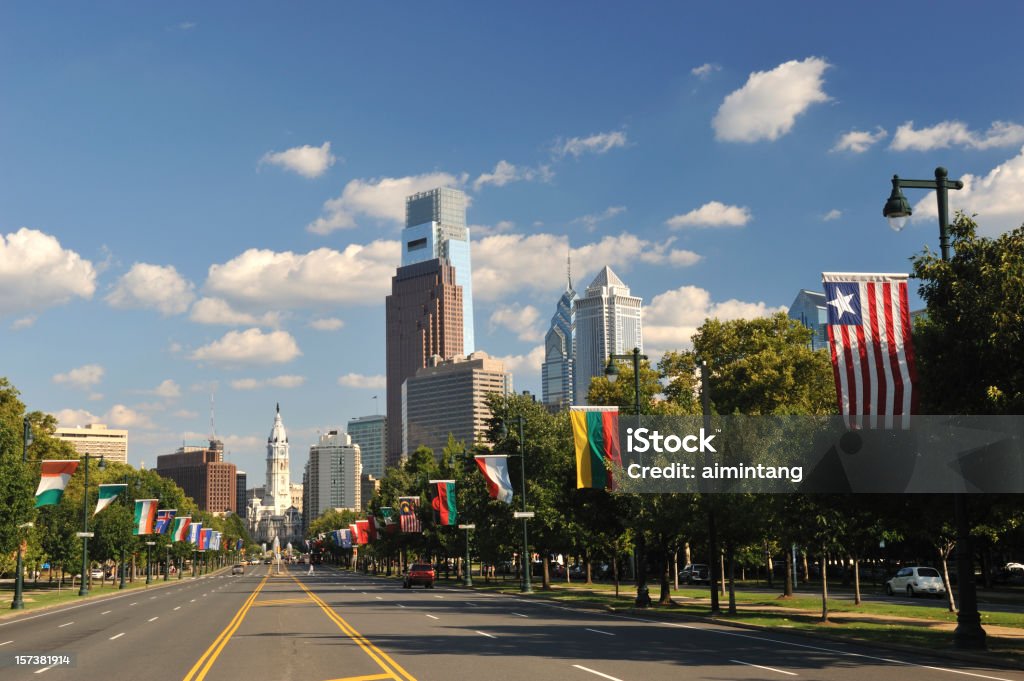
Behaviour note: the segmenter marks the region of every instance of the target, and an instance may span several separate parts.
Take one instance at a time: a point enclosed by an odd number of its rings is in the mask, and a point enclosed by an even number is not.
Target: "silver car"
[[[945,584],[940,574],[935,568],[927,567],[904,567],[897,572],[895,576],[886,582],[886,593],[891,596],[897,593],[904,593],[911,598],[921,594],[931,594],[938,597],[946,593]]]

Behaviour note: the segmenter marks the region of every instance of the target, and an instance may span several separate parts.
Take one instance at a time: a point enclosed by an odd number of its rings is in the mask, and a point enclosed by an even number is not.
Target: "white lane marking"
[[[194,602],[197,600],[195,599],[191,599],[190,602]]]
[[[524,618],[528,618],[528,615],[523,614],[514,612],[510,614]]]
[[[181,606],[178,606],[173,609],[175,611],[179,610]]]
[[[148,622],[152,622],[159,618],[156,616],[149,619]]]
[[[129,606],[133,606],[137,604],[137,602],[133,602],[129,604]]]
[[[615,634],[613,633],[603,631],[595,629],[589,628],[585,628],[586,631],[588,631],[605,635],[610,636],[615,636]]]
[[[476,629],[476,633],[489,638],[496,639],[497,637],[493,635],[477,630]]]
[[[378,600],[383,600],[382,597],[378,596],[376,596],[374,597]]]
[[[474,602],[470,601],[466,601],[465,604],[469,606],[474,606],[474,608],[477,604]]]
[[[425,615],[430,618],[435,620],[439,620],[439,618],[435,616],[428,614]]]
[[[156,598],[156,596],[151,596],[150,599],[151,600]]]
[[[440,595],[434,595],[434,597],[439,599],[443,599],[444,597]]]
[[[367,595],[367,592],[359,592],[363,595]]]
[[[612,681],[622,681],[620,679],[577,664],[574,664],[573,667],[596,675]]]
[[[58,626],[58,628],[61,628],[74,624],[74,621],[72,621]]]
[[[35,674],[39,674],[44,672],[56,666],[56,664],[45,667],[34,672]]]
[[[104,615],[109,613],[113,611],[109,610],[107,611],[101,612],[101,615]]]
[[[0,646],[9,645],[7,644],[13,643],[13,640],[9,640],[2,643],[0,643]]]
[[[396,603],[397,607],[403,608],[407,607],[401,604],[397,604]]]
[[[736,663],[761,669],[775,672],[787,675],[795,676],[798,674],[766,666],[759,665],[733,659],[731,659],[730,662]]]
[[[108,640],[114,640],[121,637],[125,635],[123,631],[122,633],[120,633],[109,638],[111,639]]]

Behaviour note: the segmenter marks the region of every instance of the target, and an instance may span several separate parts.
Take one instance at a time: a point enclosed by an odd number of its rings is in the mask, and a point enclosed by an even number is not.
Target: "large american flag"
[[[419,501],[419,497],[399,497],[400,523],[400,528],[402,532],[415,533],[422,532],[422,524],[418,516]]]
[[[901,428],[908,428],[910,415],[917,412],[916,373],[911,335],[911,325],[906,274],[874,274],[822,273],[828,311],[828,332],[839,407],[849,427],[893,428],[895,422]]]

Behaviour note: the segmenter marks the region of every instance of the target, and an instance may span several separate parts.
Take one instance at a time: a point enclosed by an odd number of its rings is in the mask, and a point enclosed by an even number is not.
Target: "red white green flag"
[[[127,484],[100,484],[97,505],[93,515],[95,515],[113,503],[113,502],[119,494],[127,489]]]
[[[135,525],[133,531],[133,535],[148,535],[154,533],[155,520],[158,509],[159,499],[143,499],[141,500],[135,500],[135,514],[134,521]]]
[[[62,497],[65,487],[79,464],[79,460],[51,460],[41,462],[41,479],[37,489],[35,507],[39,507],[58,504]]]
[[[174,519],[174,526],[172,532],[172,541],[187,541],[189,534],[189,527],[191,523],[191,516],[182,516]]]

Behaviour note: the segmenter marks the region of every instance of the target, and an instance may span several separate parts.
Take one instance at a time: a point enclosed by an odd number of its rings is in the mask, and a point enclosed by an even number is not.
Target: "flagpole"
[[[80,535],[83,541],[82,558],[82,566],[80,584],[79,596],[84,596],[88,595],[89,566],[88,553],[88,541],[90,534],[88,530],[88,494],[89,472],[89,460],[95,457],[87,453],[80,457],[85,460],[83,491],[83,529]],[[98,466],[100,470],[104,470],[106,466],[104,456],[100,454]]]

